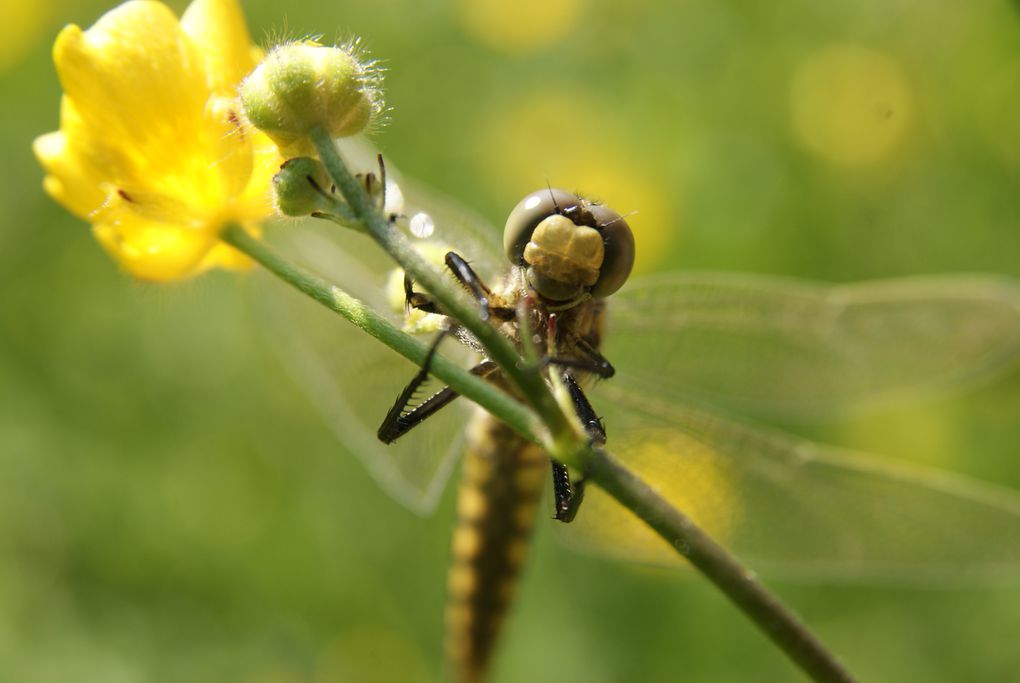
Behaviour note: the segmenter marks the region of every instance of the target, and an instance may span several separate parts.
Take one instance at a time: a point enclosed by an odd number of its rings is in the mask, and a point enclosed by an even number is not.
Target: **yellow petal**
[[[272,178],[278,172],[283,160],[280,155],[278,147],[264,134],[249,126],[245,132],[252,144],[252,164],[251,177],[240,199],[241,205],[239,209],[244,220],[256,221],[274,213],[272,191]]]
[[[33,144],[34,153],[47,172],[44,182],[44,189],[56,200],[81,218],[86,218],[104,202],[105,194],[95,182],[93,171],[81,157],[73,152],[68,137],[62,132],[58,131],[38,137]]]
[[[190,277],[202,269],[202,262],[217,243],[216,237],[204,232],[168,224],[126,219],[117,224],[104,223],[93,225],[94,236],[127,273],[140,280],[163,282]]]
[[[236,98],[212,96],[206,106],[205,116],[207,129],[210,133],[206,144],[214,154],[213,168],[220,178],[223,193],[229,197],[236,197],[243,192],[251,177],[253,160],[252,144],[248,136],[249,132],[243,124]]]
[[[108,140],[103,139],[102,131],[96,131],[83,122],[72,101],[65,96],[61,104],[61,130],[37,138],[33,146],[35,154],[49,175],[44,182],[47,191],[67,208],[82,218],[87,218],[102,206],[108,197],[108,186],[120,187],[137,184],[132,161],[116,147],[111,147]]]
[[[204,63],[208,86],[214,92],[233,95],[239,82],[255,67],[250,36],[241,8],[237,0],[194,0],[181,18],[181,29],[191,40]]]
[[[105,198],[102,206],[91,213],[88,217],[92,223],[101,223],[118,224],[126,220],[140,220],[154,223],[184,226],[194,229],[205,229],[208,217],[198,212],[193,207],[174,196],[148,190],[145,186],[119,185],[104,184],[101,189],[105,190]]]
[[[276,152],[263,135],[243,128],[234,93],[241,78],[254,66],[257,51],[252,46],[237,0],[196,0],[180,23],[163,4],[149,0],[132,0],[107,13],[87,31],[70,25],[59,34],[53,53],[65,95],[62,102],[60,131],[37,138],[34,149],[47,174],[43,184],[49,193],[75,213],[93,223],[94,236],[126,272],[141,280],[164,281],[186,278],[213,267],[241,269],[252,265],[246,257],[218,241],[223,224],[259,222],[273,213],[269,200],[270,179],[280,163]]]
[[[121,147],[133,150],[137,158],[153,162],[152,155],[163,156],[174,153],[173,141],[186,144],[199,124],[208,93],[201,61],[195,56],[190,42],[182,32],[175,17],[165,5],[147,0],[133,0],[110,11],[86,32],[72,25],[61,31],[54,47],[54,57],[63,89],[87,124]]]

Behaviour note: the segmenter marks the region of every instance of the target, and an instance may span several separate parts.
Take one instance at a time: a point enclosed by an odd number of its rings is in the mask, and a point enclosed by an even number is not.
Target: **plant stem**
[[[422,365],[427,351],[427,345],[400,330],[374,310],[329,282],[287,260],[264,242],[252,236],[240,226],[232,225],[225,229],[222,235],[223,240],[247,255],[284,281],[345,318],[415,364]],[[544,429],[533,413],[507,393],[437,354],[432,361],[430,372],[455,390],[494,414],[528,439],[538,442]]]
[[[435,267],[428,263],[386,217],[350,171],[339,154],[333,139],[323,129],[315,129],[311,138],[329,175],[356,215],[362,220],[367,232],[414,280],[425,288],[445,312],[472,333],[522,397],[545,422],[553,441],[545,446],[555,451],[556,457],[578,467],[576,455],[586,445],[554,398],[540,373],[522,368],[520,353],[505,336],[480,316],[478,304],[468,300],[463,292],[453,286]]]
[[[713,583],[813,680],[826,683],[852,683],[852,677],[811,631],[766,588],[757,580],[756,576],[689,519],[660,496],[643,481],[609,454],[600,450],[594,450],[588,462],[588,479],[598,485],[652,528]]]

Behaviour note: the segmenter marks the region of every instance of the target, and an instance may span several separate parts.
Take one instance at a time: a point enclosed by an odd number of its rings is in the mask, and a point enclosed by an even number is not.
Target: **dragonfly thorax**
[[[587,295],[565,307],[557,305],[538,294],[529,282],[527,267],[518,266],[512,268],[504,279],[496,283],[492,290],[490,305],[497,308],[521,311],[520,303],[526,298],[529,302],[524,308],[530,316],[525,327],[517,317],[500,323],[500,331],[518,346],[522,344],[522,329],[530,329],[532,335],[531,344],[542,356],[558,356],[585,357],[585,353],[576,351],[579,343],[598,348],[600,340],[605,302]],[[556,322],[550,326],[550,319],[554,315]]]

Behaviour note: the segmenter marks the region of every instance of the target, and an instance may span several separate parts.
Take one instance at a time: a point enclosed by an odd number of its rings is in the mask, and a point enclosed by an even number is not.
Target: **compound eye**
[[[545,218],[576,208],[581,202],[575,194],[563,190],[545,188],[529,194],[514,207],[507,220],[503,237],[505,253],[512,264],[520,266],[525,265],[524,251],[536,228]]]
[[[627,280],[634,264],[635,252],[635,243],[632,231],[626,221],[615,211],[603,205],[593,205],[588,209],[596,222],[597,228],[603,237],[604,247],[604,256],[599,277],[590,291],[593,298],[604,298],[616,292]]]

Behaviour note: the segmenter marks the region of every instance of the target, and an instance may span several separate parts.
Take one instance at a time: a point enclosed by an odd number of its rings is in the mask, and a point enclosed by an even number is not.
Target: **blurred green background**
[[[0,7],[0,174],[0,540],[0,682],[328,682],[441,681],[441,616],[453,503],[448,494],[434,517],[419,519],[389,500],[325,427],[274,358],[248,305],[248,277],[220,273],[168,288],[137,285],[119,274],[80,223],[44,196],[29,142],[57,125],[59,92],[48,49],[64,22],[90,26],[111,4],[89,0],[37,0]],[[468,203],[498,224],[520,196],[547,181],[593,192],[634,217],[645,271],[683,267],[763,272],[844,281],[909,274],[968,271],[1020,274],[1020,11],[1005,0],[841,0],[830,2],[528,0],[511,8],[494,0],[338,2],[244,0],[253,34],[265,43],[281,35],[361,36],[387,67],[392,121],[375,139],[402,170]],[[544,524],[495,673],[495,681],[796,681],[800,674],[704,581],[574,555],[554,542]],[[778,584],[776,588],[865,681],[1006,681],[1020,672],[1020,587],[936,590]],[[1020,372],[968,393],[812,430],[817,438],[940,466],[1020,489]]]

